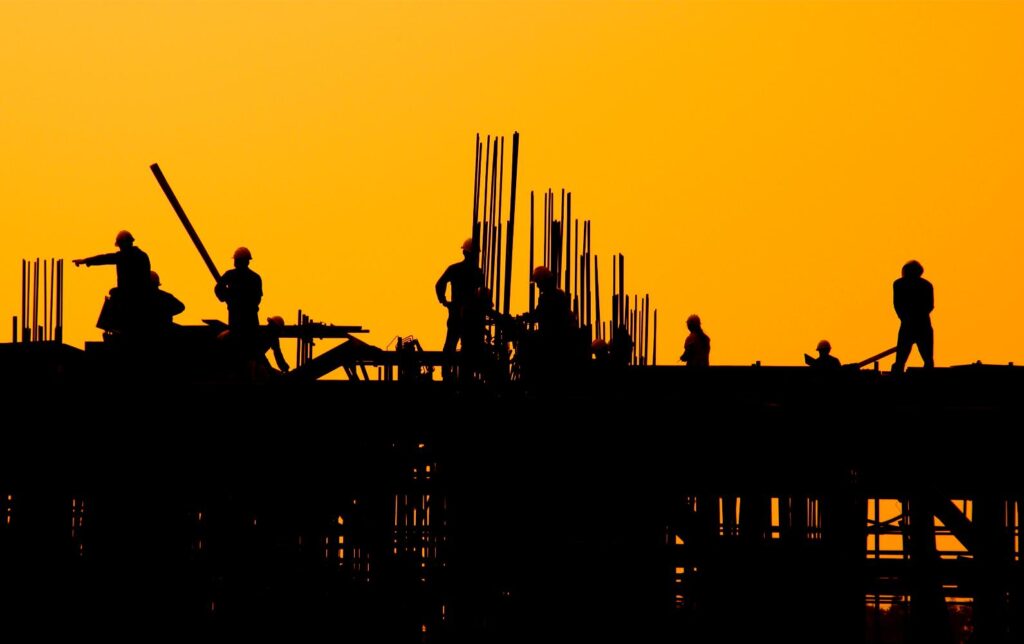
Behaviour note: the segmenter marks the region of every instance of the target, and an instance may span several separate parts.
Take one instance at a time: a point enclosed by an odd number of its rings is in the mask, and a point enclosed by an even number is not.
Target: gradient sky
[[[575,216],[593,220],[593,249],[603,262],[617,251],[627,255],[627,290],[649,292],[659,312],[659,364],[679,364],[686,315],[699,312],[712,339],[712,364],[797,364],[824,337],[843,361],[857,361],[894,345],[898,324],[891,305],[891,284],[905,261],[916,257],[935,286],[936,363],[1023,363],[1021,234],[1024,199],[1024,2],[711,2],[352,1],[348,2],[3,0],[0,4],[0,204],[0,313],[18,315],[21,258],[78,257],[112,251],[117,230],[130,229],[171,292],[188,305],[180,324],[227,316],[213,294],[213,281],[148,169],[159,163],[222,272],[239,244],[249,246],[266,289],[261,313],[293,319],[299,307],[319,321],[367,326],[367,341],[383,346],[396,336],[416,335],[426,348],[441,348],[446,319],[432,286],[470,232],[474,135],[522,133],[518,216],[528,215],[529,190],[572,190]],[[65,339],[74,346],[101,337],[94,321],[115,274],[111,267],[75,268],[67,262]],[[526,218],[519,219],[513,310],[526,308]],[[610,265],[602,264],[603,314],[610,310]]]

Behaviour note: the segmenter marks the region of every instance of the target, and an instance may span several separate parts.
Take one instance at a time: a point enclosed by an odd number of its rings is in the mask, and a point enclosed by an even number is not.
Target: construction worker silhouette
[[[185,311],[185,305],[173,295],[161,289],[161,282],[158,273],[150,270],[151,285],[149,307],[149,321],[152,330],[159,332],[166,331],[174,326],[173,317]]]
[[[554,274],[545,266],[538,266],[533,270],[532,279],[539,288],[537,305],[532,314],[521,316],[527,321],[537,322],[537,329],[533,337],[527,339],[525,348],[527,378],[533,380],[542,386],[553,385],[569,376],[569,370],[573,367],[574,345],[577,330],[568,295],[558,287]]]
[[[267,325],[263,330],[261,337],[261,343],[257,350],[262,361],[266,369],[270,371],[270,364],[266,356],[266,351],[272,351],[278,368],[283,373],[288,372],[290,368],[283,354],[280,343],[280,338],[285,322],[282,316],[272,316],[267,319]]]
[[[809,366],[820,369],[836,369],[842,366],[840,360],[830,354],[831,350],[831,344],[826,340],[821,340],[817,346],[818,357],[814,358],[807,354],[804,354],[805,359],[805,363]]]
[[[922,265],[914,259],[903,265],[902,276],[893,282],[893,300],[894,308],[901,322],[898,335],[896,359],[892,369],[894,373],[902,373],[915,343],[927,369],[934,367],[933,356],[933,330],[930,319],[930,313],[934,308],[934,292],[932,284],[922,277],[924,270]]]
[[[97,326],[107,332],[114,333],[136,330],[145,325],[151,288],[150,275],[150,259],[146,253],[134,245],[135,238],[128,230],[122,230],[116,234],[115,245],[119,248],[117,252],[98,255],[86,258],[73,260],[74,266],[116,265],[117,286],[109,290],[110,295],[104,304]]]
[[[228,324],[231,329],[236,331],[253,333],[260,327],[258,312],[263,293],[261,276],[248,268],[253,256],[247,247],[239,247],[233,254],[234,267],[223,274],[215,287],[215,294],[219,301],[226,302],[228,309]]]
[[[445,380],[450,380],[455,373],[456,353],[457,346],[461,345],[463,352],[476,340],[477,329],[471,328],[477,306],[478,289],[484,286],[484,278],[482,270],[478,266],[478,250],[472,238],[465,240],[462,245],[463,260],[449,266],[435,284],[435,291],[438,302],[448,309],[447,332],[443,348],[443,352],[448,361],[442,373]],[[450,298],[446,296],[450,286]]]
[[[709,367],[710,337],[703,331],[701,321],[698,315],[694,314],[688,317],[686,323],[689,333],[684,342],[684,352],[679,358],[690,367]]]

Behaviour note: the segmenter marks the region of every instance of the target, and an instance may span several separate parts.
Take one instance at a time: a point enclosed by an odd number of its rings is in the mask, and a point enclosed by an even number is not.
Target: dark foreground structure
[[[420,379],[364,382],[281,380],[251,383],[182,378],[173,363],[141,370],[122,355],[100,357],[55,343],[0,346],[5,418],[0,450],[0,629],[30,628],[34,638],[55,630],[143,640],[167,634],[192,638],[283,632],[293,641],[440,642],[604,641],[669,642],[1020,642],[1024,637],[1020,531],[1024,476],[1014,434],[1020,426],[1024,370],[977,365],[903,374],[762,367],[636,367],[540,392],[517,384],[466,389]]]

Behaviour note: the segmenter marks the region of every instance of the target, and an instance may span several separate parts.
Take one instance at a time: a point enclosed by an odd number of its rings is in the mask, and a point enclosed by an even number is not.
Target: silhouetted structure
[[[684,342],[684,352],[679,358],[690,367],[709,367],[710,337],[702,330],[700,317],[694,314],[689,316],[686,322],[687,327],[690,332]]]
[[[115,244],[119,248],[117,252],[98,255],[86,258],[73,260],[74,266],[116,265],[117,286],[111,289],[109,298],[105,301],[97,326],[106,331],[114,333],[135,331],[144,325],[148,310],[150,287],[150,261],[148,255],[134,244],[134,237],[128,230],[122,230],[116,235]]]
[[[220,277],[215,288],[215,294],[220,301],[226,302],[228,309],[229,326],[233,331],[251,332],[259,327],[258,312],[263,293],[261,276],[248,268],[253,256],[247,247],[239,247],[233,254],[234,268],[227,271]]]
[[[484,286],[484,276],[478,265],[478,247],[470,237],[462,245],[463,260],[449,266],[443,273],[436,283],[435,290],[438,301],[448,309],[447,330],[443,351],[450,361],[443,371],[444,380],[450,380],[455,373],[456,349],[460,344],[465,354],[468,345],[482,344],[483,318],[475,312],[479,309],[477,290]],[[446,295],[450,284],[450,300]]]
[[[826,340],[821,340],[817,346],[818,357],[816,358],[804,353],[805,364],[817,369],[839,369],[842,365],[839,359],[831,355],[831,344]]]
[[[903,371],[913,345],[916,344],[923,360],[925,368],[933,368],[933,330],[930,319],[930,313],[934,307],[934,293],[932,284],[922,277],[924,270],[922,265],[914,259],[903,265],[902,276],[893,282],[893,304],[901,323],[898,335],[896,358],[892,371],[899,374]]]

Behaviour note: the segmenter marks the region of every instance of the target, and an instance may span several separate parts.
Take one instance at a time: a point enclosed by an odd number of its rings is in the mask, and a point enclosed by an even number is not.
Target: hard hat
[[[463,252],[476,252],[476,246],[472,238],[467,238],[462,244],[461,248]]]
[[[150,271],[150,280],[153,286],[159,287],[161,285],[160,278],[157,272],[153,271]]]
[[[276,325],[277,326],[282,327],[286,324],[282,316],[275,315],[267,318],[268,324]]]
[[[916,260],[911,260],[903,266],[902,275],[906,277],[920,277],[923,275],[924,269],[922,265]]]
[[[601,338],[596,338],[592,343],[591,347],[592,351],[599,351],[607,349],[607,342]]]
[[[534,269],[532,276],[532,281],[537,282],[552,278],[553,276],[552,272],[545,266],[539,266]]]
[[[234,251],[233,258],[235,260],[243,259],[252,261],[252,255],[248,248],[244,247],[239,247]]]
[[[117,233],[115,241],[115,246],[120,246],[126,242],[134,242],[134,238],[130,232],[126,230],[122,230]]]
[[[820,352],[826,352],[826,353],[831,351],[831,347],[830,343],[826,340],[821,340],[818,344],[816,350]]]
[[[687,319],[686,323],[689,328],[692,325],[701,326],[701,321],[698,315],[692,313]]]

